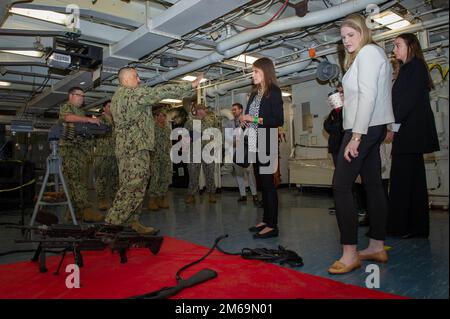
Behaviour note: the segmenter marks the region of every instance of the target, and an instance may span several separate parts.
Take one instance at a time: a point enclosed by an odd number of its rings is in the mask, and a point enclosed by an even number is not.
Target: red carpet
[[[175,274],[178,269],[204,255],[208,250],[207,248],[166,236],[160,252],[157,256],[151,255],[149,251],[144,249],[135,249],[129,252],[127,264],[120,264],[118,255],[107,250],[99,252],[87,252],[83,254],[85,265],[81,270],[81,289],[67,289],[65,285],[66,275],[64,265],[59,276],[53,276],[60,257],[50,257],[47,261],[48,273],[44,274],[39,273],[37,264],[29,262],[0,265],[0,299],[49,299],[126,298],[157,290],[163,287],[176,285]],[[174,298],[193,299],[288,299],[300,298],[311,299],[374,298],[378,299],[404,298],[373,290],[345,284],[316,276],[305,274],[295,270],[259,261],[244,260],[239,256],[228,256],[216,251],[205,260],[182,273],[183,279],[203,268],[213,269],[218,273],[218,277],[200,285],[182,291]],[[71,256],[64,261],[65,265],[72,262]]]

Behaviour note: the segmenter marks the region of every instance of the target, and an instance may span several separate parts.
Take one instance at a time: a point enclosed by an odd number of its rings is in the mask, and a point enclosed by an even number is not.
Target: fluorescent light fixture
[[[11,83],[10,82],[0,81],[0,86],[7,87],[11,86]]]
[[[384,12],[383,12],[373,17],[373,20],[380,24],[385,26],[393,30],[396,29],[409,25],[410,25],[410,22],[404,19],[404,18],[397,14],[389,10]]]
[[[0,52],[9,53],[14,54],[27,56],[32,57],[36,57],[41,58],[44,54],[44,52],[35,50],[1,50]]]
[[[292,94],[288,92],[282,92],[282,96],[285,97],[290,97]]]
[[[183,80],[192,82],[197,78],[194,76],[186,75],[188,76],[185,76],[181,79]],[[204,78],[199,82],[202,83],[206,81],[208,81],[208,79]]]
[[[257,60],[259,59],[257,58],[249,55],[243,54],[240,55],[236,57],[232,58],[232,60],[238,61],[243,63],[252,64]]]
[[[67,25],[68,15],[56,12],[44,10],[31,9],[21,8],[11,8],[8,12],[12,13],[33,18],[46,21],[55,23],[63,25]]]
[[[159,102],[163,103],[176,104],[182,103],[182,100],[174,99],[167,98],[169,99],[164,99]]]
[[[410,22],[406,20],[404,20],[388,25],[387,27],[391,29],[392,30],[398,29],[409,25],[411,24]]]

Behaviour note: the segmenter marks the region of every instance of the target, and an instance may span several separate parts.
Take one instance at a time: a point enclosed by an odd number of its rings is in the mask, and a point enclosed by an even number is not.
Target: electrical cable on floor
[[[230,255],[239,255],[245,259],[259,260],[274,263],[278,263],[281,265],[287,264],[291,267],[300,267],[304,265],[303,259],[295,252],[291,250],[286,250],[283,246],[279,245],[278,249],[260,248],[251,249],[249,248],[242,248],[241,252],[235,253],[231,253],[224,250],[221,247],[217,245],[217,250],[225,254]]]
[[[209,256],[218,246],[219,241],[223,239],[228,237],[228,235],[223,235],[216,239],[213,245],[210,249],[204,256],[197,260],[183,267],[177,271],[176,275],[177,285],[172,287],[165,287],[157,291],[152,292],[139,296],[131,298],[134,299],[165,299],[173,296],[177,294],[182,290],[204,282],[214,278],[218,275],[216,271],[209,269],[205,268],[201,270],[189,278],[185,279],[181,278],[181,273],[185,270],[194,265],[199,263]]]

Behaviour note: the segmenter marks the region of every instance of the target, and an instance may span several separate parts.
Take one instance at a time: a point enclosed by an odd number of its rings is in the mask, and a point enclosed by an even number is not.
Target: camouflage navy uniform
[[[117,191],[118,185],[118,170],[116,158],[114,150],[115,148],[115,135],[113,121],[103,114],[100,118],[100,122],[111,127],[112,131],[104,136],[98,137],[95,141],[96,145],[94,154],[95,184],[97,194],[97,198],[100,202],[102,200],[113,199]]]
[[[171,129],[167,123],[162,127],[156,123],[155,128],[155,142],[154,149],[151,153],[152,160],[150,166],[150,172],[151,176],[148,191],[150,197],[161,197],[165,196],[172,181],[172,164],[170,156],[170,152],[172,145],[171,138],[170,140]]]
[[[72,140],[60,140],[59,149],[62,160],[62,171],[69,188],[69,195],[77,215],[81,215],[81,212],[86,208],[92,207],[88,199],[88,175],[87,177],[88,172],[90,155],[93,147],[93,142],[79,136],[75,136]],[[59,119],[63,121],[65,116],[71,114],[81,116],[85,116],[85,112],[82,109],[67,102],[60,107]]]
[[[206,189],[208,193],[213,194],[215,193],[215,184],[214,175],[215,163],[206,164],[202,159],[202,163],[193,163],[193,151],[194,151],[192,142],[191,140],[190,151],[190,155],[191,161],[188,165],[189,178],[188,195],[194,195],[198,192],[200,171],[202,164],[206,183]],[[207,128],[217,127],[217,122],[215,116],[212,114],[207,114],[201,121],[201,129],[203,133]],[[193,132],[193,121],[196,118],[189,118],[184,126],[189,132]],[[202,140],[202,150],[205,145],[212,141]]]
[[[114,120],[116,139],[115,151],[119,169],[119,187],[112,206],[108,212],[105,222],[118,225],[139,220],[139,215],[137,211],[143,200],[150,176],[149,170],[151,158],[150,152],[154,146],[154,121],[150,105],[157,103],[165,98],[189,96],[191,89],[191,82],[184,85],[165,85],[153,88],[149,87],[128,88],[120,85],[111,100],[111,111]]]

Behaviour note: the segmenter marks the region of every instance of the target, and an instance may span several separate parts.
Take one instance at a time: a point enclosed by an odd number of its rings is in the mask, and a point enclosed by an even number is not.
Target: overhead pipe
[[[230,90],[247,86],[253,83],[251,78],[245,78],[240,80],[226,83],[214,86],[206,90],[206,94],[211,97],[213,97],[217,94],[222,95],[226,94]],[[289,74],[302,71],[310,65],[312,61],[309,57],[307,52],[303,52],[300,56],[300,62],[293,63],[283,66],[281,66],[276,69],[276,73],[277,77],[281,77]]]
[[[350,0],[340,5],[308,14],[302,18],[296,16],[283,19],[277,20],[262,28],[245,31],[220,42],[217,46],[217,51],[196,61],[187,64],[172,71],[167,72],[153,79],[146,82],[150,85],[155,85],[204,67],[238,55],[246,51],[241,49],[246,45],[248,46],[250,42],[257,39],[274,33],[286,31],[291,29],[300,28],[323,23],[338,19],[355,12],[363,10],[370,4],[378,4],[386,1],[384,0]]]
[[[394,37],[399,34],[406,32],[415,32],[449,24],[449,15],[440,17],[427,21],[415,24],[409,25],[399,29],[387,31],[373,36],[374,41],[383,41]],[[222,95],[227,93],[227,91],[247,86],[251,84],[252,80],[247,78],[243,78],[233,82],[228,82],[221,84],[216,84],[206,90],[206,94],[211,97],[215,96],[217,94]],[[305,69],[309,64],[305,66],[301,69],[295,70],[296,68],[292,66],[292,62],[287,66],[281,67],[276,70],[278,78],[279,77],[286,75],[290,73],[299,72]],[[337,48],[329,48],[316,52],[316,57],[333,54],[337,52]],[[309,61],[301,61],[298,66],[302,64]]]
[[[226,51],[222,54],[215,52],[208,55],[190,63],[186,64],[171,71],[165,73],[161,75],[155,79],[151,79],[145,82],[151,86],[164,82],[177,77],[202,68],[207,66],[211,64],[218,63],[224,60],[234,57],[243,53],[250,45],[247,43]]]
[[[338,5],[322,10],[309,13],[302,18],[295,16],[274,21],[266,26],[256,29],[247,30],[218,43],[216,50],[220,53],[235,47],[243,43],[247,43],[270,34],[278,33],[324,23],[336,20],[358,11],[364,10],[370,4],[374,4],[376,5],[384,2],[387,0],[350,0]]]

